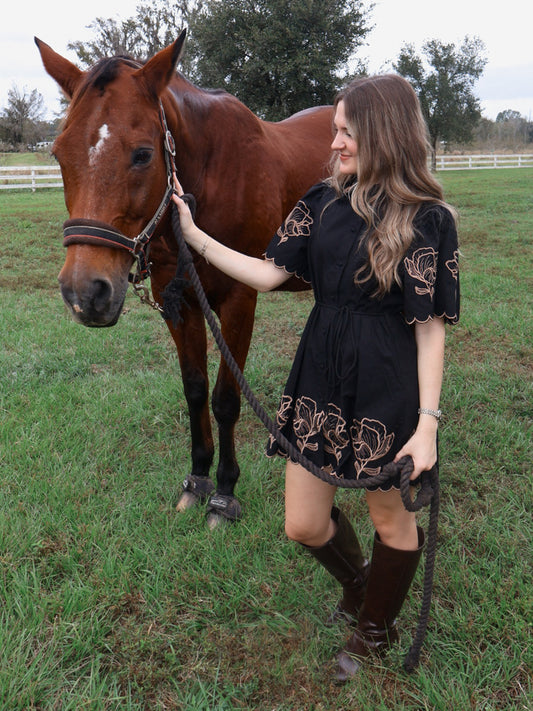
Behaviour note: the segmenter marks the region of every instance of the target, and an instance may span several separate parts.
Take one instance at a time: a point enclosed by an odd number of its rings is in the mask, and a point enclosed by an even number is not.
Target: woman
[[[276,418],[283,433],[303,454],[330,474],[329,482],[317,478],[288,458],[286,464],[286,534],[301,544],[342,584],[343,596],[332,618],[348,617],[356,629],[337,659],[337,679],[342,682],[356,674],[364,657],[385,651],[398,637],[395,622],[417,568],[425,538],[414,517],[401,503],[398,477],[380,486],[370,484],[365,494],[375,533],[371,563],[365,559],[351,524],[334,503],[337,483],[346,478],[372,479],[389,462],[411,455],[414,465],[412,481],[437,461],[437,432],[444,354],[445,322],[456,323],[459,313],[458,252],[454,213],[443,201],[442,190],[427,168],[427,133],[417,97],[408,82],[393,74],[355,80],[336,97],[331,178],[311,188],[292,211],[267,248],[264,260],[234,252],[196,228],[186,204],[175,195],[184,236],[188,243],[220,270],[262,292],[274,289],[294,274],[311,283],[316,301],[301,339]],[[267,453],[287,456],[272,438]]]

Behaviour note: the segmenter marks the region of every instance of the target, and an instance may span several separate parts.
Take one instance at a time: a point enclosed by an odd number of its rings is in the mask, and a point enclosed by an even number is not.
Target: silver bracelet
[[[209,240],[209,237],[207,237],[202,247],[199,251],[199,255],[204,258],[205,258],[205,256]]]
[[[434,410],[426,408],[419,408],[418,410],[418,414],[427,414],[432,416],[439,420],[441,419],[442,412],[439,408],[438,410]]]

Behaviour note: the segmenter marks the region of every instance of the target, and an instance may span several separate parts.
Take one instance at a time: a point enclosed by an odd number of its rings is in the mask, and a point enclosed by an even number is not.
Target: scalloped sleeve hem
[[[309,284],[311,284],[311,280],[305,277],[303,273],[298,273],[298,270],[290,271],[285,265],[276,263],[276,257],[269,257],[266,251],[263,255],[264,259],[273,263],[275,267],[281,269],[288,275],[292,277],[296,277]]]
[[[284,269],[287,274],[298,277],[307,283],[311,284],[311,271],[309,261],[309,241],[315,225],[315,214],[319,208],[321,198],[328,189],[325,183],[318,183],[311,188],[297,203],[273,237],[264,254],[264,258],[273,262],[276,267]]]
[[[458,323],[460,311],[459,266],[458,262],[459,252],[455,221],[448,210],[439,205],[426,210],[415,224],[417,236],[403,259],[401,272],[402,276],[404,305],[403,311],[405,320],[408,324],[425,323],[435,317],[443,318],[446,323],[453,324]]]

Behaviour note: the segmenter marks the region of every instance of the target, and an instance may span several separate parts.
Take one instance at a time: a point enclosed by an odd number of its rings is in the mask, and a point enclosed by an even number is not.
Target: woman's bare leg
[[[285,500],[285,528],[288,538],[307,546],[314,547],[322,546],[334,536],[337,527],[331,517],[331,511],[336,491],[336,487],[321,480],[313,475],[300,465],[288,460],[286,467]]]
[[[392,489],[388,491],[366,491],[366,497],[369,510],[372,521],[382,543],[397,550],[416,550],[419,545],[415,514],[406,510],[403,504],[399,490]]]

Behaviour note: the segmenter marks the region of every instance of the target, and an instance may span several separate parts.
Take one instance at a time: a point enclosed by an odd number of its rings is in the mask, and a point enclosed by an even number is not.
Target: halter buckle
[[[165,147],[169,154],[173,157],[175,157],[176,153],[175,141],[169,129],[167,127],[165,134]]]

